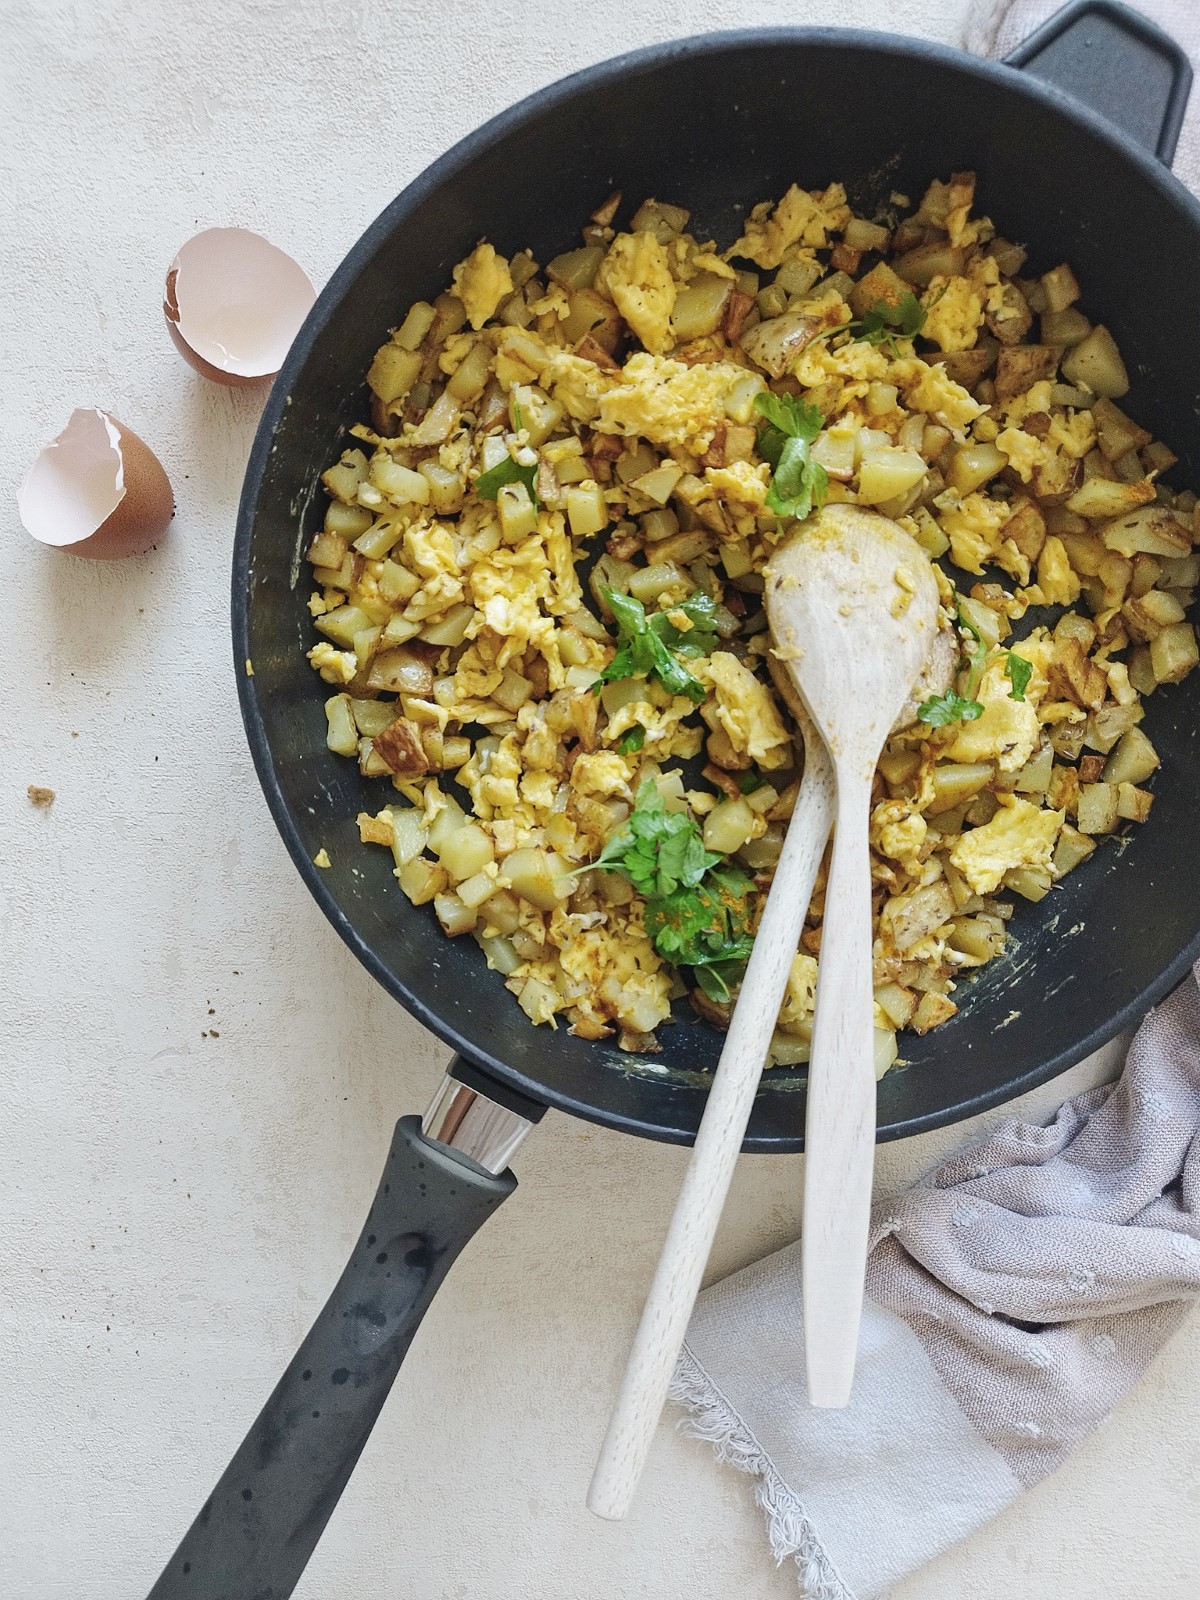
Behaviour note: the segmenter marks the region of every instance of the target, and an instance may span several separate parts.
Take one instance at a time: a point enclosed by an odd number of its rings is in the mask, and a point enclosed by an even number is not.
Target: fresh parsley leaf
[[[618,743],[617,748],[621,754],[636,753],[643,748],[646,736],[646,730],[641,724],[633,724]]]
[[[896,338],[912,339],[922,331],[927,315],[927,310],[910,290],[894,303],[880,300],[858,320],[849,324],[852,339],[874,345],[890,345],[894,351]]]
[[[654,780],[646,779],[638,790],[634,809],[626,823],[608,840],[599,858],[589,866],[601,870],[620,870],[646,898],[667,898],[680,889],[695,889],[707,870],[722,858],[704,848],[701,834],[688,812],[669,812]]]
[[[728,1000],[753,946],[750,933],[752,878],[740,869],[725,864],[720,856],[704,848],[700,830],[688,812],[670,812],[652,779],[640,786],[633,811],[625,825],[610,839],[592,868],[621,871],[645,899],[645,928],[659,954],[676,965],[694,968],[697,984],[715,1000]]]
[[[744,795],[752,793],[763,785],[765,781],[761,775],[752,771],[744,772],[737,781],[740,792]]]
[[[500,488],[507,484],[519,482],[524,483],[535,508],[539,505],[535,485],[538,469],[536,465],[524,466],[508,456],[493,468],[482,474],[475,480],[474,487],[476,494],[482,498],[495,500]]]
[[[618,681],[632,677],[655,677],[673,694],[687,697],[699,705],[706,697],[706,688],[684,665],[678,656],[707,654],[715,647],[716,635],[712,628],[715,606],[709,596],[694,595],[680,607],[694,622],[693,628],[685,632],[676,629],[665,612],[647,619],[644,606],[635,598],[606,588],[605,597],[617,621],[619,645],[617,653],[601,675],[599,682]],[[680,641],[673,648],[667,639]]]
[[[1012,651],[1008,651],[1005,672],[1012,685],[1011,698],[1017,701],[1025,701],[1025,694],[1032,672],[1032,662]]]
[[[980,702],[959,695],[952,690],[945,694],[928,699],[917,710],[917,719],[933,727],[940,727],[954,721],[973,721],[982,715],[984,708]]]
[[[824,426],[824,417],[815,405],[792,396],[768,392],[755,395],[754,408],[764,419],[758,430],[758,453],[773,467],[773,476],[766,498],[766,507],[778,516],[803,519],[824,504],[828,490],[828,478],[824,468],[811,459],[811,445]]]
[[[754,944],[749,933],[751,878],[738,869],[724,866],[711,868],[702,883],[692,890],[681,890],[669,896],[647,901],[644,925],[658,953],[676,965],[692,967],[699,987],[714,1000],[728,1001],[731,987],[739,981]]]

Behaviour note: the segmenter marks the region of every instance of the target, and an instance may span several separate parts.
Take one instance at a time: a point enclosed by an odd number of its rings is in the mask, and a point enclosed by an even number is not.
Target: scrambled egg
[[[644,231],[633,234],[620,234],[614,239],[604,260],[597,281],[599,287],[607,292],[630,327],[647,350],[660,355],[671,345],[671,319],[676,297],[676,285],[671,273],[666,250],[653,233]]]
[[[1000,795],[1000,808],[991,821],[960,836],[950,851],[950,860],[976,894],[987,894],[998,888],[1006,873],[1021,867],[1048,869],[1053,849],[1065,817],[1064,811],[1043,810],[1030,801],[1009,795]]]
[[[959,649],[922,687],[917,721],[890,734],[876,774],[870,821],[878,1071],[896,1058],[898,1029],[930,1030],[954,1015],[956,978],[1004,950],[1010,892],[1038,901],[1126,818],[1146,818],[1153,797],[1140,787],[1159,760],[1137,726],[1149,684],[1177,680],[1200,660],[1190,624],[1164,621],[1192,600],[1182,531],[1197,532],[1197,497],[1161,486],[1162,446],[1128,448],[1117,411],[1061,405],[1053,375],[1010,394],[984,325],[1004,338],[1030,322],[1029,285],[973,206],[974,177],[958,173],[925,192],[916,237],[958,248],[957,270],[927,284],[918,334],[867,337],[861,297],[846,282],[867,269],[888,305],[906,294],[900,235],[865,217],[845,242],[851,212],[840,184],[755,206],[731,251],[692,237],[681,209],[652,202],[625,231],[599,227],[547,273],[526,253],[507,261],[485,240],[454,268],[449,293],[416,305],[371,366],[372,416],[323,478],[331,503],[310,548],[313,669],[326,686],[327,745],[396,797],[358,822],[363,842],[391,849],[400,890],[453,937],[470,934],[531,1022],[648,1053],[682,996],[719,1023],[728,1007],[697,967],[671,965],[637,875],[594,868],[648,793],[741,873],[751,935],[801,783],[795,732],[769,677],[762,594],[766,562],[795,519],[773,511],[784,470],[834,501],[876,505],[948,568],[937,572],[945,638]],[[821,873],[776,1025],[772,1062],[808,1059],[826,889]],[[1183,561],[1110,549],[1106,506],[1155,501]],[[759,430],[768,391],[774,417],[817,433],[808,456]],[[989,363],[968,390],[936,359],[983,346]],[[1031,606],[1084,607],[1044,627],[1020,626]],[[688,290],[688,341],[677,345],[673,321],[681,291]]]
[[[453,275],[453,290],[461,300],[472,328],[478,330],[494,314],[501,302],[513,292],[513,285],[507,261],[499,257],[491,244],[483,242],[466,259],[455,267]]]

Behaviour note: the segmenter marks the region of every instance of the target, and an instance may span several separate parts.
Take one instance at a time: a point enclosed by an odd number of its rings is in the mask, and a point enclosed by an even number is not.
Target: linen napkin
[[[1200,1291],[1200,963],[1192,977],[1141,1024],[1119,1082],[1068,1100],[1048,1128],[1010,1120],[977,1145],[961,1151],[874,1217],[854,1397],[845,1411],[814,1410],[806,1401],[798,1243],[707,1289],[699,1298],[670,1393],[689,1413],[680,1431],[714,1444],[718,1458],[754,1475],[776,1561],[794,1560],[803,1600],[871,1600],[987,1521],[1062,1462],[1135,1382]]]
[[[1011,1120],[875,1214],[854,1394],[845,1412],[814,1410],[807,1405],[798,1242],[705,1291],[699,1298],[670,1392],[687,1413],[681,1432],[713,1443],[718,1459],[753,1475],[776,1562],[794,1561],[803,1600],[872,1600],[996,1515],[1028,1487],[1054,1470],[1128,1391],[1200,1293],[1200,963],[1190,979],[1141,1024],[1119,1082],[1070,1099],[1047,1128]],[[972,0],[967,27],[967,48],[1002,58],[1059,8],[1062,0]],[[1200,9],[1193,0],[1142,0],[1140,8],[1200,57]],[[1200,91],[1194,93],[1173,168],[1183,182],[1200,191]]]

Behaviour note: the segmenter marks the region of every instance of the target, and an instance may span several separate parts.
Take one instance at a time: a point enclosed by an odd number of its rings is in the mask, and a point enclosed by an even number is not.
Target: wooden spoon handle
[[[874,1067],[871,891],[868,840],[870,784],[851,772],[839,772],[837,818],[823,920],[806,1116],[802,1271],[806,1360],[810,1404],[837,1409],[848,1403],[854,1374],[867,1252],[876,1124],[876,1079]]]
[[[589,1489],[587,1504],[596,1515],[615,1520],[625,1516],[638,1484],[700,1286],[744,1134],[832,820],[834,781],[828,755],[815,732],[807,742],[805,775],[688,1166]]]

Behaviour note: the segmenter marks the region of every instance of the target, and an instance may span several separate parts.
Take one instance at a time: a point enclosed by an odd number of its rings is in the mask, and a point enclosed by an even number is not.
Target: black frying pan
[[[654,195],[692,207],[696,232],[730,242],[745,203],[842,178],[860,212],[894,189],[919,195],[930,178],[975,169],[982,208],[1029,247],[1037,271],[1069,258],[1085,287],[1085,307],[1110,325],[1135,374],[1130,410],[1182,455],[1177,482],[1200,485],[1200,207],[1168,173],[1192,74],[1178,47],[1134,13],[1104,0],[1082,0],[1052,21],[1002,67],[927,43],[860,32],[795,28],[721,34],[655,47],[589,69],[529,98],[462,142],[400,195],[349,253],[310,314],[267,403],[251,458],[239,516],[233,575],[234,652],[248,738],[270,808],[300,872],[336,930],[386,989],[455,1051],[454,1082],[421,1125],[402,1119],[364,1232],[333,1296],[152,1593],[201,1600],[277,1600],[291,1592],[344,1486],[430,1299],[459,1250],[515,1185],[506,1160],[547,1104],[641,1136],[686,1144],[694,1137],[721,1039],[685,1010],[662,1034],[664,1054],[642,1063],[604,1045],[530,1026],[470,940],[446,941],[427,908],[414,910],[397,891],[385,853],[359,847],[354,817],[379,805],[377,787],[326,753],[322,699],[303,654],[311,639],[300,555],[323,516],[316,476],[341,449],[346,422],[367,414],[363,375],[381,338],[414,299],[432,296],[482,235],[507,254],[528,245],[543,259],[572,243],[578,223],[615,186],[631,199]],[[924,1040],[904,1039],[907,1058],[879,1086],[879,1137],[897,1138],[994,1107],[1060,1072],[1113,1036],[1177,983],[1200,950],[1195,761],[1200,674],[1150,699],[1145,724],[1164,761],[1152,821],[1126,841],[1109,845],[1040,907],[1017,902],[1014,955],[992,964],[967,992],[958,1016]],[[759,1152],[800,1150],[804,1123],[803,1075],[773,1071],[759,1093],[745,1147]],[[323,845],[334,863],[326,872],[311,863]]]

